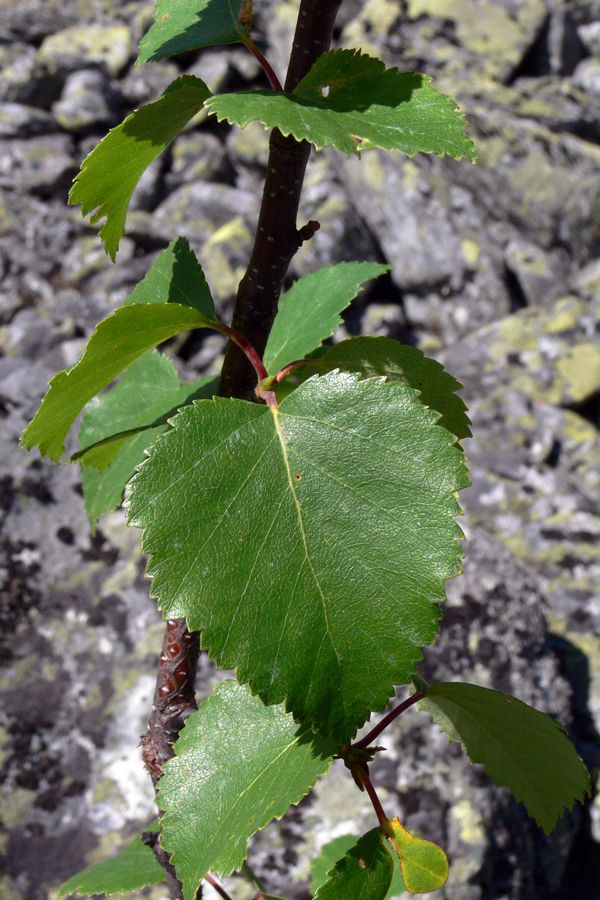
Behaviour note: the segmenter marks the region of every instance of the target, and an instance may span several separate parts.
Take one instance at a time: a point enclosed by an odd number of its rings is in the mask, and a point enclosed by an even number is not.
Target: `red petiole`
[[[352,745],[355,748],[365,749],[374,741],[391,722],[407,709],[425,697],[428,691],[423,691],[414,694],[389,713],[364,737],[359,741]]]
[[[279,92],[283,92],[283,87],[272,67],[266,58],[254,43],[247,33],[242,39],[242,41],[253,54],[258,61],[265,72],[274,90]]]

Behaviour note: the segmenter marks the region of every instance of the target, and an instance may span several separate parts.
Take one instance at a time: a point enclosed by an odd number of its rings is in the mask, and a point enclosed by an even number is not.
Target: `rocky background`
[[[466,574],[452,583],[440,643],[427,653],[421,672],[428,680],[463,679],[511,692],[567,723],[594,779],[600,768],[600,438],[600,1],[584,0],[345,0],[339,19],[338,44],[376,52],[389,64],[427,72],[462,104],[479,150],[479,164],[368,151],[359,161],[328,152],[312,155],[300,220],[319,219],[322,228],[294,259],[292,277],[340,260],[367,259],[390,262],[393,272],[360,295],[337,335],[382,334],[414,343],[441,359],[464,385],[476,436],[467,445],[474,485],[465,492]],[[47,900],[60,883],[87,864],[104,859],[154,818],[150,780],[142,769],[138,743],[147,719],[163,625],[149,596],[136,531],[127,529],[121,511],[104,517],[93,537],[85,517],[77,467],[52,467],[16,447],[54,372],[76,362],[96,322],[122,302],[166,243],[183,233],[200,256],[222,315],[226,317],[247,260],[265,167],[267,139],[261,125],[240,132],[200,115],[148,171],[136,191],[116,267],[105,256],[94,229],[65,200],[81,161],[106,132],[134,108],[153,99],[182,71],[199,74],[214,91],[266,85],[254,60],[242,46],[208,51],[135,68],[136,45],[152,20],[152,4],[139,0],[0,0],[0,414],[3,438],[0,459],[0,813],[0,900]],[[548,840],[504,790],[497,790],[420,713],[403,715],[372,770],[390,814],[398,813],[409,828],[444,845],[451,857],[451,876],[439,900],[598,900],[600,893],[600,801],[567,815]],[[304,803],[255,838],[250,857],[272,892],[307,898],[308,859],[333,837],[374,826],[373,813],[344,770],[335,766]],[[255,29],[278,73],[284,72],[297,7],[293,0],[256,0]],[[202,333],[173,342],[169,348],[183,377],[217,371],[223,348],[221,337]],[[203,660],[198,685],[202,696],[223,676]],[[252,892],[236,877],[227,884],[237,900]],[[165,894],[158,886],[145,892],[156,900]]]

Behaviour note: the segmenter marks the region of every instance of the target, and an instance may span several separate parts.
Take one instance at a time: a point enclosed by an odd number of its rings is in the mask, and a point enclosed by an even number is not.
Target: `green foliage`
[[[182,130],[189,121],[202,107],[211,92],[200,79],[186,75],[180,77],[169,86],[158,101],[139,108],[107,135],[84,161],[70,194],[70,204],[81,204],[84,215],[96,210],[91,219],[92,224],[106,217],[100,232],[106,251],[114,261],[121,237],[125,232],[126,215],[131,197],[140,178],[149,165]]]
[[[141,835],[137,837],[115,856],[110,859],[95,865],[74,876],[60,886],[58,893],[58,899],[74,893],[84,897],[94,894],[103,894],[110,895],[126,893],[163,882],[165,878],[164,870],[155,859],[151,849],[141,841]],[[159,825],[155,823],[146,830],[158,832]]]
[[[550,833],[566,809],[571,809],[575,801],[582,801],[591,792],[588,772],[567,736],[563,727],[549,717],[509,695],[470,684],[443,683],[428,686],[426,698],[419,702],[419,707],[428,711],[450,740],[461,742],[472,763],[482,763],[488,774],[498,786],[506,785],[516,798],[523,801],[527,809],[546,833]]]
[[[235,400],[200,401],[172,419],[173,429],[156,442],[130,485],[130,522],[144,528],[143,550],[151,555],[148,569],[161,609],[168,618],[186,617],[189,629],[203,632],[203,645],[223,668],[236,666],[238,678],[270,704],[285,701],[294,714],[340,744],[350,739],[372,710],[385,707],[395,684],[410,679],[422,645],[435,639],[445,580],[459,572],[461,531],[452,518],[460,512],[454,493],[468,483],[463,457],[436,423],[437,415],[420,404],[414,392],[403,383],[372,379],[360,381],[353,374],[332,373],[305,382],[275,409]]]
[[[325,773],[332,759],[333,747],[329,741],[315,736],[307,725],[299,726],[281,706],[266,706],[245,687],[229,680],[219,685],[215,691],[187,721],[175,746],[175,757],[165,767],[165,773],[159,784],[158,803],[165,813],[162,819],[163,845],[170,852],[183,885],[186,900],[193,900],[204,874],[211,871],[224,878],[240,868],[245,858],[248,838],[274,818],[280,818],[291,804],[298,803],[320,775]]]
[[[412,893],[424,893],[436,890],[444,885],[448,877],[449,867],[447,858],[443,850],[436,844],[413,835],[395,818],[387,823],[386,832],[392,845],[396,851],[398,856],[405,886]]]
[[[144,458],[144,452],[160,434],[168,429],[168,420],[183,406],[195,399],[208,399],[216,393],[218,378],[202,378],[190,384],[181,384],[169,358],[151,349],[128,368],[114,388],[89,402],[82,422],[79,437],[83,449],[73,456],[83,465],[81,473],[86,509],[93,530],[101,514],[115,508],[121,503],[125,487]]]
[[[301,278],[281,297],[277,315],[266,346],[263,361],[269,373],[275,374],[288,364],[304,357],[332,335],[342,321],[339,314],[356,296],[365,282],[380,275],[389,270],[389,266],[367,262],[361,263],[353,262],[328,266]]]
[[[310,887],[311,893],[315,894],[320,887],[328,880],[328,874],[338,861],[357,844],[356,836],[348,834],[339,837],[324,845],[319,856],[312,861],[311,872],[312,877]],[[404,893],[406,889],[403,882],[400,868],[395,865],[392,879],[385,898],[394,898]],[[374,831],[382,834],[379,828]]]
[[[50,383],[50,387],[35,418],[23,434],[21,444],[30,449],[38,445],[41,453],[58,463],[64,450],[64,441],[71,426],[85,405],[114,379],[145,352],[178,333],[188,329],[202,327],[220,328],[220,324],[213,318],[214,308],[204,277],[198,278],[199,266],[186,241],[179,239],[162,253],[124,305],[100,323],[88,343],[82,359],[74,366],[57,374]]]
[[[386,839],[381,828],[375,828],[359,839],[334,866],[328,873],[328,878],[316,891],[315,900],[385,900],[391,884],[394,868],[393,859],[386,845]]]
[[[414,73],[399,73],[396,68],[386,69],[383,62],[353,50],[337,50],[322,55],[292,93],[261,91],[210,96],[205,105],[219,117],[243,127],[256,119],[269,128],[275,127],[299,140],[307,140],[320,149],[333,145],[347,155],[375,147],[390,150],[400,150],[413,157],[419,151],[475,160],[475,148],[463,131],[465,123],[453,100],[430,87],[431,78]]]
[[[471,433],[465,404],[455,392],[461,389],[462,385],[442,368],[440,363],[423,355],[422,351],[388,338],[367,336],[344,341],[328,349],[315,363],[315,368],[322,373],[338,368],[344,371],[355,372],[364,377],[384,376],[391,381],[401,381],[420,393],[420,402],[440,413],[439,424],[459,439],[469,437]],[[305,368],[310,371],[311,365]]]
[[[212,322],[193,309],[174,304],[137,305],[122,307],[98,325],[87,346],[84,356],[75,366],[56,375],[50,383],[50,388],[36,416],[24,434],[21,442],[30,449],[37,445],[43,454],[58,462],[64,450],[64,440],[75,419],[89,400],[97,394],[141,355],[151,348],[181,332],[192,328],[213,326]]]
[[[141,41],[138,63],[160,60],[182,52],[212,45],[234,43],[242,40],[247,28],[238,24],[238,17],[243,0],[158,0],[155,10],[155,23]]]

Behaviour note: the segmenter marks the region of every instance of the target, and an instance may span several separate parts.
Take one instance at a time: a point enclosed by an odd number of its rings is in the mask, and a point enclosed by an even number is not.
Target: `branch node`
[[[310,220],[307,224],[301,227],[297,232],[300,246],[306,241],[310,240],[320,228],[320,223],[315,220]]]

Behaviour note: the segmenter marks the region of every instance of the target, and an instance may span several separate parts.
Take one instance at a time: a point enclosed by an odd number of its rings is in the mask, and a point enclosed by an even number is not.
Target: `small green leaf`
[[[388,271],[390,266],[366,262],[344,263],[328,266],[301,278],[281,297],[277,314],[268,341],[263,360],[268,371],[275,374],[292,361],[303,358],[330,336],[341,323],[340,312],[346,308],[359,291],[363,283]]]
[[[239,400],[217,398],[187,407],[171,421],[173,428],[157,440],[129,486],[130,522],[144,528],[143,549],[151,555],[148,571],[165,618],[186,618],[190,629],[202,631],[203,646],[223,668],[237,666],[237,675],[268,703],[286,702],[296,716],[339,744],[347,742],[372,711],[386,707],[394,685],[408,681],[424,644],[434,640],[440,615],[438,603],[445,599],[444,580],[460,572],[460,530],[452,518],[460,512],[454,493],[468,483],[464,455],[448,441],[448,432],[436,424],[439,415],[424,407],[413,390],[400,381],[360,380],[354,374],[336,372],[304,382],[275,409]]]
[[[464,133],[465,121],[451,98],[430,87],[431,77],[414,73],[399,73],[396,68],[386,69],[383,62],[354,50],[337,50],[323,54],[292,93],[260,91],[212,96],[205,104],[220,119],[244,126],[257,119],[268,128],[278,127],[285,135],[291,134],[298,140],[309,140],[319,149],[332,145],[348,155],[373,147],[402,151],[413,157],[419,151],[475,160],[475,147]]]
[[[590,794],[589,774],[562,726],[548,716],[509,695],[470,684],[442,683],[428,686],[426,698],[419,702],[419,707],[429,712],[451,741],[460,740],[472,763],[483,763],[487,773],[497,786],[507,786],[518,801],[524,802],[529,813],[548,835],[566,809],[571,809],[576,801],[582,802],[585,796]]]
[[[212,316],[214,308],[202,271],[186,241],[180,239],[169,246],[158,258],[124,305],[100,323],[88,343],[82,359],[74,366],[57,374],[50,383],[50,387],[35,417],[24,433],[20,443],[30,450],[39,445],[40,452],[58,463],[64,449],[64,440],[74,420],[88,402],[142,354],[181,331],[199,327],[210,327],[219,330],[220,324]]]
[[[160,60],[187,51],[218,44],[234,43],[241,41],[248,28],[238,25],[238,17],[243,0],[158,0],[155,11],[155,23],[141,41],[137,63]]]
[[[143,461],[146,450],[155,439],[168,428],[168,420],[180,408],[195,399],[208,399],[216,393],[218,378],[202,378],[190,384],[181,384],[170,358],[151,350],[138,359],[128,368],[114,388],[102,395],[91,400],[82,419],[79,441],[83,448],[71,459],[80,461],[86,510],[93,531],[100,515],[117,507],[121,502],[125,486],[134,473],[135,467]]]
[[[92,866],[63,883],[58,890],[58,898],[73,894],[87,897],[93,894],[102,894],[111,895],[131,892],[147,886],[165,882],[165,871],[156,860],[151,849],[141,841],[141,835],[137,837],[113,858]],[[155,823],[146,830],[159,831],[159,824]]]
[[[229,679],[216,687],[214,695],[203,702],[198,711],[188,718],[175,746],[175,757],[166,764],[159,784],[158,805],[166,812],[161,820],[163,846],[170,852],[187,900],[193,900],[202,879],[210,871],[222,878],[241,868],[246,857],[248,838],[275,818],[280,818],[291,805],[299,802],[330,764],[333,752],[331,743],[314,735],[309,726],[297,724],[282,706],[266,706],[246,688]]]
[[[322,847],[320,855],[312,861],[311,868],[312,877],[310,887],[311,893],[315,894],[320,887],[327,881],[329,872],[341,858],[356,845],[356,839],[354,835],[349,834],[341,836],[326,844]],[[394,867],[391,883],[386,895],[386,899],[398,896],[406,891],[399,867]]]
[[[204,273],[186,238],[180,237],[170,244],[157,258],[141,282],[136,286],[123,305],[162,303],[178,303],[196,310],[208,319],[215,319],[215,306]]]
[[[438,423],[460,439],[471,436],[470,423],[464,402],[455,392],[463,387],[438,362],[423,355],[422,351],[389,338],[365,336],[346,340],[328,349],[318,361],[318,371],[324,372],[339,368],[345,371],[358,372],[362,377],[385,376],[391,380],[401,380],[420,393],[421,402],[442,414]]]
[[[125,235],[125,222],[130,199],[141,176],[150,164],[183,129],[188,122],[202,107],[205,101],[211,94],[204,82],[194,76],[184,75],[174,81],[156,102],[140,107],[107,135],[84,161],[69,195],[69,204],[81,204],[83,216],[95,210],[91,223],[107,217],[99,232],[106,250],[114,261],[121,236]]]
[[[121,307],[98,325],[87,346],[83,357],[75,366],[59,373],[51,380],[49,389],[36,416],[23,435],[21,443],[30,450],[37,445],[42,453],[57,463],[62,456],[66,436],[77,416],[88,402],[143,353],[182,331],[202,327],[214,327],[214,323],[188,307],[170,303],[147,306],[139,305]]]
[[[434,843],[417,837],[409,832],[400,822],[398,818],[388,821],[386,828],[390,842],[396,851],[399,859],[403,878],[406,889],[412,893],[425,893],[437,890],[444,885],[447,880],[449,871],[448,860],[443,850]]]
[[[380,828],[375,828],[360,838],[357,842],[353,841],[353,845],[328,873],[328,878],[316,891],[315,900],[385,900],[390,887],[394,870],[393,859],[386,845],[386,838]]]

